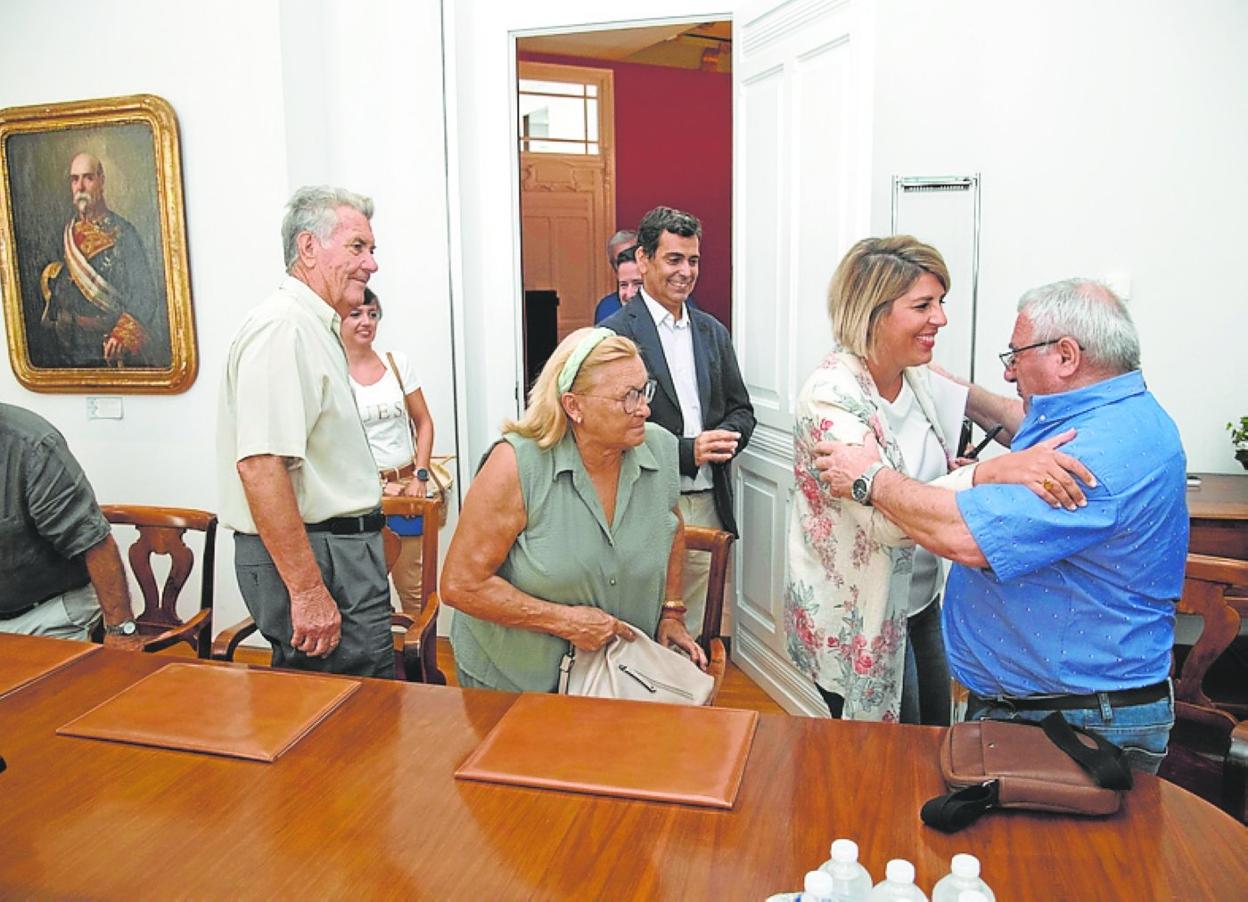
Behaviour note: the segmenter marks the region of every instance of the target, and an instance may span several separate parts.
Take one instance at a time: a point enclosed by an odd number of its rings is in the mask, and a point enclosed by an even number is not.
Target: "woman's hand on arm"
[[[1073,510],[1086,505],[1086,496],[1079,482],[1089,487],[1095,487],[1097,483],[1093,474],[1077,458],[1056,449],[1076,436],[1076,430],[1071,429],[1020,452],[1015,452],[980,462],[975,472],[975,484],[995,483],[1023,485],[1051,506]]]
[[[484,620],[510,627],[560,636],[583,650],[596,650],[615,636],[634,638],[629,626],[597,607],[555,604],[523,592],[496,574],[527,522],[514,449],[504,441],[497,444],[470,487],[446,559],[441,580],[442,598],[448,605]]]

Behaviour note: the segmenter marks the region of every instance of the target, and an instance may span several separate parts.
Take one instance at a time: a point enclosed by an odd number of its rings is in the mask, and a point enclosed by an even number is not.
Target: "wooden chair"
[[[147,652],[160,651],[180,642],[186,642],[200,658],[209,658],[212,634],[216,516],[203,510],[132,505],[103,505],[101,509],[109,523],[134,526],[139,534],[128,550],[128,563],[144,599],[144,610],[135,618]],[[204,537],[199,611],[183,622],[176,610],[178,598],[194,566],[196,556],[183,538],[187,530],[202,532]],[[153,555],[168,555],[170,559],[168,575],[158,593],[152,560]],[[103,640],[102,626],[98,631],[97,640]]]
[[[710,703],[714,704],[722,683],[727,667],[727,652],[721,636],[723,606],[727,572],[729,550],[734,539],[731,533],[704,527],[686,526],[685,531],[686,550],[707,551],[711,556],[706,601],[699,643],[707,654],[709,662],[708,671],[716,680]]]
[[[1245,817],[1245,784],[1248,773],[1248,727],[1244,722],[1248,706],[1217,701],[1207,695],[1203,684],[1208,670],[1237,637],[1248,607],[1248,597],[1234,594],[1232,590],[1248,588],[1248,561],[1191,554],[1187,558],[1183,593],[1178,604],[1178,612],[1199,615],[1203,620],[1202,633],[1178,666],[1175,681],[1175,727],[1171,734],[1170,749],[1160,774],[1223,808],[1243,821]]]
[[[446,678],[436,665],[436,630],[440,603],[437,593],[440,517],[443,500],[408,497],[388,497],[383,499],[383,511],[388,515],[423,516],[425,525],[422,534],[422,610],[416,618],[404,613],[391,614],[392,629],[403,629],[401,639],[396,636],[396,652],[402,664],[402,672],[396,671],[396,675],[409,681],[446,685]],[[400,552],[400,538],[387,527],[382,533],[387,570],[392,569]]]
[[[447,680],[436,664],[436,632],[439,601],[436,592],[438,563],[440,510],[443,500],[408,497],[386,497],[381,501],[385,515],[424,516],[426,525],[434,523],[434,528],[425,528],[422,537],[422,611],[418,617],[396,612],[391,614],[391,628],[394,635],[396,679],[445,685]],[[212,644],[212,657],[217,660],[233,661],[237,649],[243,640],[258,631],[254,620],[250,617],[223,631]],[[400,550],[400,538],[386,526],[382,532],[387,573],[393,567]]]

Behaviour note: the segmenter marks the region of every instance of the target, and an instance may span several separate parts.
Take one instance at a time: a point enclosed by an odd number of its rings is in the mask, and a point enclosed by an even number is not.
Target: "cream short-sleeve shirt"
[[[357,516],[379,507],[380,489],[376,468],[350,386],[346,359],[339,332],[340,319],[333,309],[300,280],[287,276],[275,292],[246,316],[230,348],[220,395],[218,429],[218,463],[221,500],[220,519],[225,527],[249,534],[258,532],[235,466],[238,461],[258,454],[285,457],[302,521],[309,524],[340,516]]]

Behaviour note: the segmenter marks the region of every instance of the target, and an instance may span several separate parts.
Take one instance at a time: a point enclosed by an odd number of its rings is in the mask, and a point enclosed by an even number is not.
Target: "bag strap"
[[[983,783],[966,787],[951,793],[933,798],[924,804],[920,813],[923,823],[945,833],[957,832],[975,821],[999,801],[999,780],[990,780]]]
[[[1125,760],[1125,754],[1122,749],[1097,734],[1081,729],[1077,732],[1093,740],[1096,747],[1091,748],[1077,738],[1076,731],[1057,710],[1043,719],[1040,724],[1049,740],[1082,767],[1100,787],[1116,790],[1128,790],[1133,784],[1132,774]]]
[[[1097,734],[1071,726],[1057,710],[1036,724],[1041,727],[1047,739],[1071,758],[1102,788],[1121,791],[1132,788],[1133,778],[1122,749]],[[977,784],[931,799],[922,806],[920,817],[925,824],[946,833],[953,833],[971,824],[999,802],[999,781],[994,779]],[[1080,741],[1077,734],[1088,736],[1097,746],[1093,749]]]
[[[560,674],[558,684],[558,693],[567,695],[570,677],[570,672],[575,662],[575,655],[576,651],[575,646],[570,645],[569,650],[563,657],[560,664]]]
[[[386,355],[389,365],[401,390],[403,412],[408,425],[409,437],[412,449],[412,458],[414,463],[416,455],[416,433],[415,426],[407,407],[407,393],[396,362],[391,352],[387,350]]]

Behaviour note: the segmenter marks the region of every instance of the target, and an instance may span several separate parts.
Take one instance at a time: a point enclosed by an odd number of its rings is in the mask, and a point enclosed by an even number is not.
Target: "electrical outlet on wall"
[[[89,420],[104,419],[112,419],[119,420],[124,418],[122,397],[109,396],[111,397],[90,397],[86,398],[87,406],[87,416]]]

